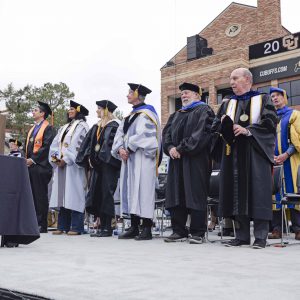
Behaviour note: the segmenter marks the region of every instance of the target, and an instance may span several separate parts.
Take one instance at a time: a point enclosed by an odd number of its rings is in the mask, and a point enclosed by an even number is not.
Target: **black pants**
[[[251,237],[250,236],[250,218],[247,216],[235,216],[235,221],[237,222],[236,227],[236,238],[240,240],[250,242]],[[255,239],[259,239],[266,240],[269,230],[269,221],[265,220],[253,219],[254,227],[254,235]]]
[[[207,215],[206,211],[201,211],[197,210],[189,209],[185,207],[181,207],[177,206],[177,207],[170,208],[168,209],[170,212],[171,216],[171,220],[173,232],[178,234],[182,236],[186,236],[190,233],[192,235],[200,236],[203,237],[206,231],[207,227]],[[186,227],[187,218],[190,213],[191,218],[190,229],[189,227],[189,233],[188,231]]]
[[[47,220],[49,204],[48,195],[48,185],[51,179],[52,173],[51,169],[48,169],[34,164],[28,168],[34,202],[36,213],[38,224],[43,230],[47,230],[48,224],[48,220]]]
[[[137,228],[138,228],[141,222],[142,219],[142,226],[143,228],[148,227],[150,227],[151,228],[153,224],[152,219],[146,218],[142,218],[136,215],[132,214],[131,215],[131,226]]]
[[[296,232],[300,231],[300,211],[290,208],[290,213],[293,231]],[[281,232],[281,214],[282,214],[281,210],[277,210],[279,211],[273,211],[272,227],[273,230],[276,230]]]
[[[112,218],[111,216],[104,213],[100,213],[100,216],[101,230],[106,230],[110,232],[111,230],[112,232],[111,221],[112,223]]]

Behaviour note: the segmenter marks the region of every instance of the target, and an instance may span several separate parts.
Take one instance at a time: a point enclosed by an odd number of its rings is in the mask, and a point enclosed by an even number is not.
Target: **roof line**
[[[203,31],[209,26],[221,15],[227,10],[230,6],[235,5],[243,6],[255,9],[258,7],[248,5],[235,2],[233,2],[230,4],[220,13],[206,26],[199,32],[201,33]],[[176,58],[176,57],[186,46],[186,45],[182,47],[175,55],[171,57],[168,61],[170,61]],[[162,69],[166,67],[166,63],[160,68]]]
[[[285,26],[281,25],[284,30],[285,28],[286,32],[287,30],[289,34],[291,34],[291,30],[290,32]]]
[[[200,31],[200,33],[202,32],[208,27],[218,18],[227,10],[230,6],[235,5],[243,6],[254,9],[257,9],[257,7],[248,5],[235,2],[233,2],[230,4],[220,13],[206,26]]]
[[[236,4],[242,6],[246,6],[252,8],[258,8],[256,6],[245,4],[240,3],[233,1],[229,6],[232,4]]]
[[[172,57],[160,68],[160,70],[166,67],[167,67],[166,64],[171,61],[174,60],[175,60],[174,64],[175,62],[175,66],[176,64],[176,57],[183,49],[187,47],[187,45],[184,46]]]

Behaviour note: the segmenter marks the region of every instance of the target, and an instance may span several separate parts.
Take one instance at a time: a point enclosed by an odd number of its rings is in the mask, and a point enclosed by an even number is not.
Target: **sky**
[[[91,111],[87,121],[90,125],[96,122],[95,101],[106,99],[113,101],[126,115],[132,109],[127,102],[128,82],[140,83],[150,88],[152,92],[146,99],[146,103],[153,104],[160,113],[160,68],[186,44],[186,38],[198,33],[233,1],[226,0],[38,0],[0,0],[0,89],[5,88],[10,82],[17,88],[21,88],[28,84],[41,87],[46,82],[57,83],[64,81],[75,94],[75,101],[81,103]],[[299,14],[300,0],[281,0],[282,24],[293,33],[300,31]],[[258,0],[236,0],[235,2],[256,6]]]

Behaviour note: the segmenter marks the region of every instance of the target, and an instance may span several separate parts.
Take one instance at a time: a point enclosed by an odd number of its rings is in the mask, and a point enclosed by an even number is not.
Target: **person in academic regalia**
[[[9,152],[8,156],[17,157],[24,157],[24,153],[21,151],[19,147],[23,146],[22,145],[22,144],[19,140],[15,139],[9,139],[9,143],[10,153]]]
[[[70,107],[68,111],[68,123],[60,128],[51,145],[49,155],[49,160],[54,169],[53,183],[50,204],[51,208],[59,209],[57,230],[52,234],[62,234],[65,232],[69,235],[80,235],[84,230],[84,218],[85,200],[87,185],[86,170],[75,163],[76,157],[82,142],[87,134],[89,128],[86,122],[86,117],[89,112],[83,105],[79,104],[74,101],[70,101]]]
[[[189,235],[189,242],[196,244],[202,243],[207,227],[207,200],[212,161],[210,157],[211,137],[211,128],[214,118],[214,112],[207,104],[201,101],[201,87],[190,83],[184,83],[179,86],[181,92],[182,108],[171,115],[163,131],[163,147],[165,154],[170,157],[166,191],[166,207],[170,212],[173,233],[165,239],[165,242],[169,242],[184,241]],[[188,214],[191,216],[191,220],[189,232],[186,227]]]
[[[285,90],[280,88],[272,87],[270,93],[272,101],[275,106],[277,115],[280,121],[277,127],[275,154],[274,160],[276,165],[283,165],[284,180],[283,191],[285,193],[298,193],[297,180],[297,175],[300,164],[300,112],[288,107],[288,97]],[[273,208],[272,231],[268,238],[271,239],[276,239],[281,238],[282,233],[281,222],[281,205],[274,205]],[[290,205],[289,207],[293,230],[295,233],[295,239],[300,240],[300,206]],[[281,201],[281,196],[279,192],[276,196],[277,201]]]
[[[229,101],[223,103],[213,123],[212,130],[215,136],[212,151],[213,156],[216,160],[221,162],[219,202],[219,214],[224,217],[233,217],[236,222],[236,238],[224,245],[234,247],[245,245],[250,245],[250,219],[254,220],[254,234],[255,240],[253,244],[254,249],[265,248],[269,227],[269,222],[272,218],[272,169],[274,162],[274,153],[277,118],[274,107],[269,96],[252,90],[252,74],[248,69],[238,68],[231,73],[230,82],[234,94]]]
[[[218,236],[229,236],[234,237],[233,220],[230,218],[224,218],[222,232],[218,232]],[[227,102],[229,101],[232,94],[228,94],[223,97],[222,102]],[[218,163],[214,161],[213,164],[213,170],[216,168],[218,171],[220,168],[220,163]],[[218,205],[216,205],[212,207],[212,211],[216,216],[217,212],[217,209]],[[216,113],[219,114],[220,112],[220,110]],[[223,107],[219,107],[219,108],[224,109]]]
[[[41,233],[46,233],[48,225],[47,221],[49,204],[48,193],[48,185],[52,176],[52,168],[48,161],[49,149],[54,136],[54,131],[52,127],[46,119],[52,112],[48,104],[38,101],[38,106],[34,108],[32,112],[35,125],[32,127],[27,135],[25,150],[32,191],[39,228]]]
[[[119,125],[120,121],[114,117],[113,113],[117,106],[112,102],[108,100],[102,100],[95,103],[98,105],[97,114],[100,121],[90,129],[82,143],[76,159],[77,164],[87,169],[88,170],[91,165],[91,175],[88,193],[86,199],[86,211],[91,214],[100,218],[101,228],[97,232],[90,235],[93,237],[107,237],[112,236],[112,229],[111,225],[112,219],[115,215],[114,202],[114,194],[117,187],[121,165],[121,161],[111,156],[111,152],[112,146],[117,129]]]
[[[133,105],[133,109],[129,116],[125,117],[117,131],[112,149],[112,155],[122,161],[120,179],[121,214],[130,214],[131,218],[131,227],[123,234],[119,236],[119,239],[124,239],[147,240],[152,239],[152,235],[151,231],[152,225],[152,219],[154,215],[155,187],[157,180],[157,172],[161,151],[161,137],[159,117],[152,105],[147,105],[144,101],[147,94],[151,93],[151,90],[140,84],[129,83],[128,103]],[[139,226],[142,219],[142,231],[139,233]]]

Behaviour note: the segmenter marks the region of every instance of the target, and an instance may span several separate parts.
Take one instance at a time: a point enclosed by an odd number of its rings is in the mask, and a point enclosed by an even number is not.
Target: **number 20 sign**
[[[296,33],[287,36],[257,44],[249,46],[249,59],[254,59],[267,56],[276,54],[300,48],[300,43],[299,39],[300,37],[300,33]]]

